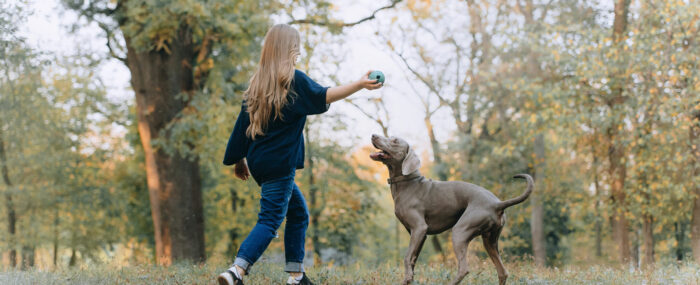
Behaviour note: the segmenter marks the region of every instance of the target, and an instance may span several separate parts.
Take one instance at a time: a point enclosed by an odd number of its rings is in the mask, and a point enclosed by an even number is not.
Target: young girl
[[[305,235],[309,221],[308,209],[302,193],[294,182],[295,170],[304,167],[304,141],[302,132],[308,115],[320,114],[327,111],[330,103],[343,99],[362,89],[379,89],[383,84],[369,79],[367,73],[359,80],[349,84],[332,88],[322,87],[293,66],[299,56],[300,38],[298,31],[288,25],[280,24],[272,27],[266,35],[258,68],[250,80],[250,84],[244,95],[245,99],[227,146],[223,163],[227,165],[235,165],[234,172],[239,179],[247,180],[250,174],[261,188],[260,210],[257,223],[241,245],[232,267],[217,277],[220,285],[243,285],[243,277],[262,254],[274,237],[283,220],[287,219],[284,233],[285,271],[290,274],[286,284],[312,284],[305,274],[303,266]]]

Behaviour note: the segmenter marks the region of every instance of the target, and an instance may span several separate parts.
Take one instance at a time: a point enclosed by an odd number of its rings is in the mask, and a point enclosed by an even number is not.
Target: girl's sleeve
[[[297,70],[295,72],[294,85],[297,92],[293,105],[295,110],[302,115],[310,115],[325,113],[331,105],[326,103],[326,95],[328,87],[323,87],[314,81],[301,71]]]
[[[247,154],[249,143],[249,139],[246,135],[246,131],[250,123],[245,102],[243,102],[241,109],[230,137],[227,145],[223,161],[223,165],[232,165],[244,158]]]

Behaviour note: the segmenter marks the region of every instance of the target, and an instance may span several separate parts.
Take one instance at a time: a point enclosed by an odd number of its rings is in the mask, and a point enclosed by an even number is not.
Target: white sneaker
[[[219,285],[244,285],[242,278],[235,272],[230,269],[225,272],[221,273],[217,278]],[[234,267],[233,270],[237,270]]]
[[[312,283],[305,273],[302,273],[302,275],[300,279],[295,278],[291,276],[288,279],[286,284],[289,285],[293,285],[297,284],[302,285],[314,285],[314,283]]]
[[[299,279],[297,279],[291,276],[289,276],[287,282],[285,283],[290,285],[295,284],[299,284],[301,280],[301,278]]]

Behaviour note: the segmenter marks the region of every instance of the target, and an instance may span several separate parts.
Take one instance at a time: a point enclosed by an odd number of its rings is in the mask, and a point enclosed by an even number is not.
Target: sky
[[[396,135],[407,139],[420,153],[429,152],[429,143],[422,116],[415,115],[422,112],[418,100],[406,90],[407,83],[400,65],[391,56],[386,50],[386,46],[379,41],[376,34],[377,28],[373,26],[378,21],[368,21],[362,24],[344,30],[343,35],[344,43],[321,48],[336,49],[345,56],[336,75],[345,84],[357,79],[369,70],[380,70],[385,73],[387,80],[383,88],[373,91],[363,90],[353,95],[352,98],[363,98],[382,96],[387,104],[391,119],[389,123],[390,135]],[[21,32],[31,46],[41,51],[63,55],[70,55],[81,49],[107,54],[103,33],[96,25],[84,23],[76,32],[70,32],[70,25],[79,20],[73,11],[64,11],[59,0],[28,0],[29,6],[34,12],[27,20],[26,25],[21,28]],[[369,143],[369,137],[374,133],[382,134],[378,125],[364,116],[356,107],[344,102],[333,103],[330,114],[347,118],[349,129],[334,135],[341,144],[358,147]],[[112,59],[102,64],[98,72],[99,76],[106,86],[109,98],[114,101],[134,103],[134,95],[129,85],[130,73],[120,61]],[[348,1],[342,0],[334,2],[334,17],[346,21],[353,21],[368,16],[374,10],[390,1]],[[444,113],[438,115],[434,123],[438,140],[445,142],[454,128]],[[323,86],[333,86],[333,83],[324,78],[315,78],[309,74]],[[376,15],[381,18],[393,12],[383,11]],[[226,138],[222,138],[222,143],[226,143]],[[285,21],[279,18],[277,22]]]

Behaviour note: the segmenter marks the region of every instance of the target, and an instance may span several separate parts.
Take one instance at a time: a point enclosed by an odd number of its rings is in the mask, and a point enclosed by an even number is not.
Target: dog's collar
[[[398,176],[394,177],[391,177],[387,179],[388,184],[395,184],[401,182],[412,180],[422,177],[418,171],[416,171],[407,175]]]

